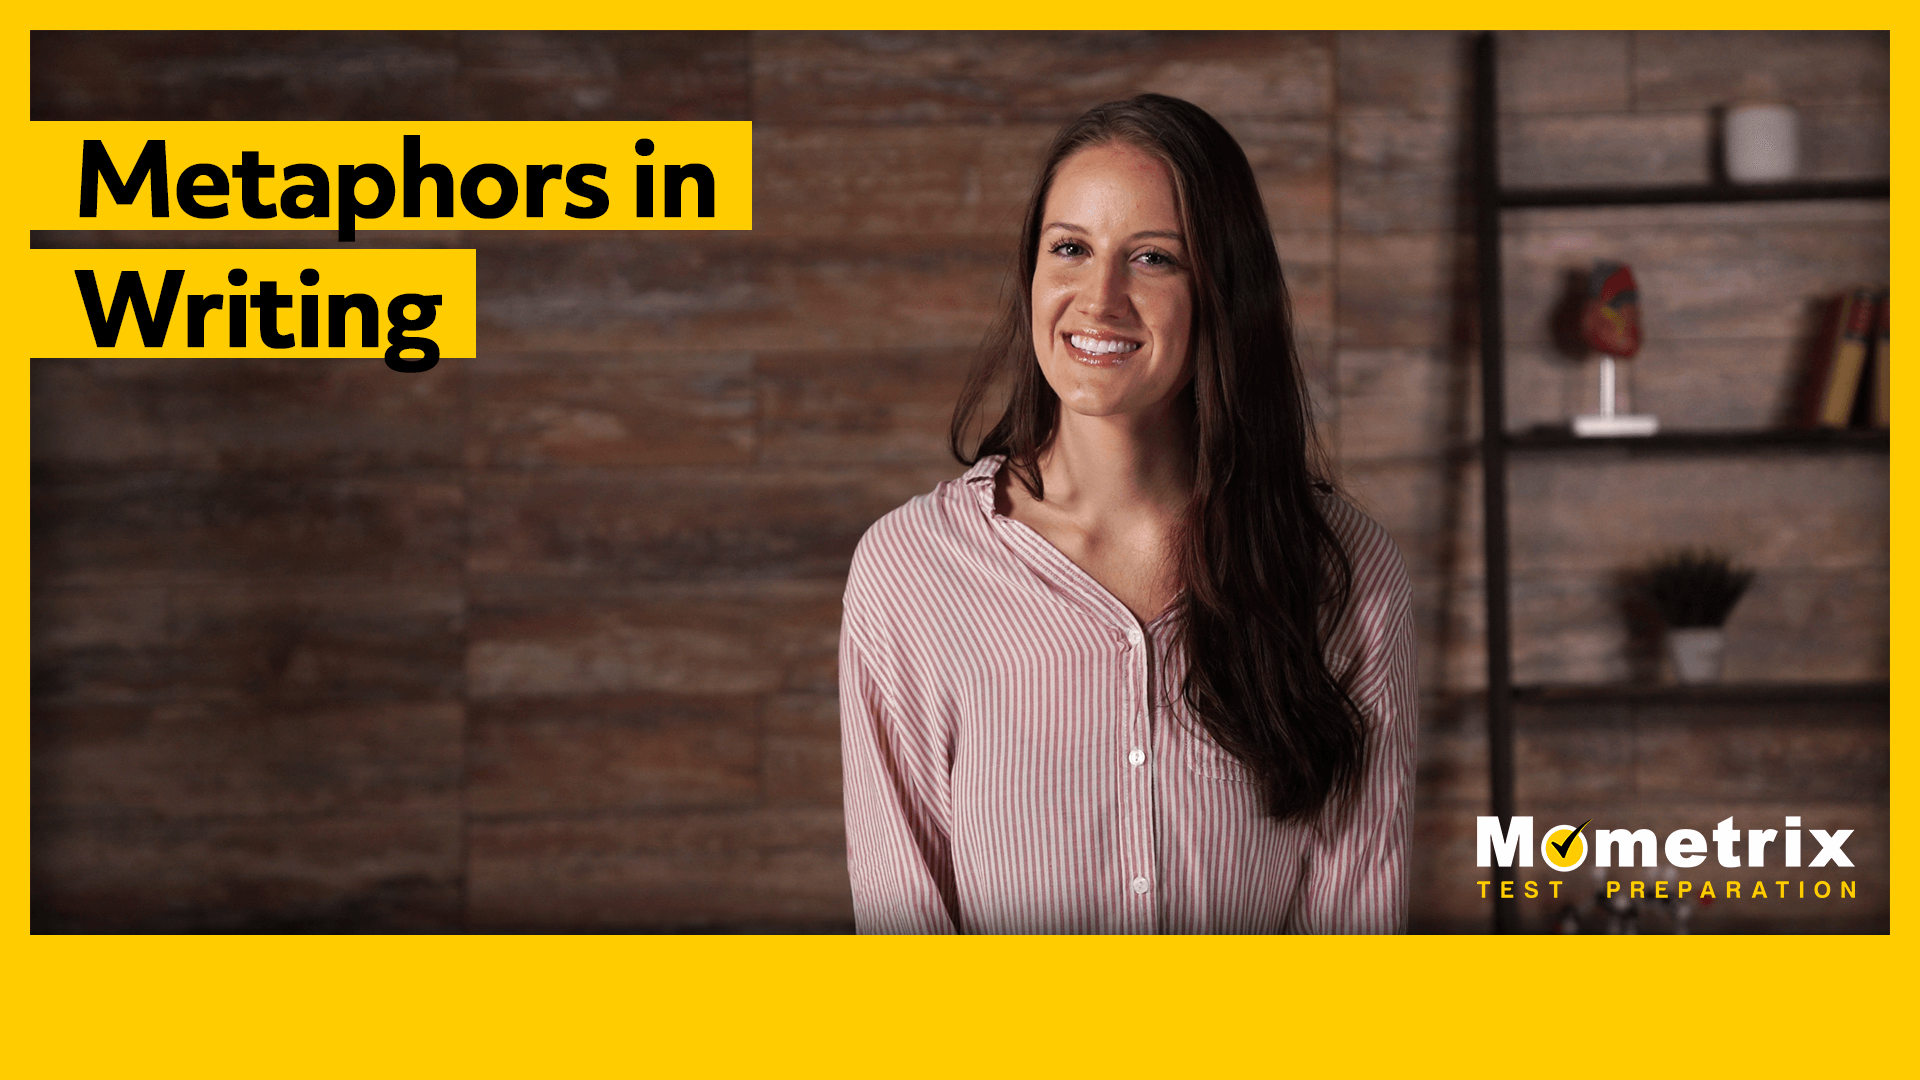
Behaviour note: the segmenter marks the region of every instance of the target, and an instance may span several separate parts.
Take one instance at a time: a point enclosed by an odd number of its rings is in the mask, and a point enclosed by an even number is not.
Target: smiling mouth
[[[1117,366],[1142,347],[1142,343],[1123,339],[1069,333],[1062,335],[1074,356],[1082,362],[1097,366]]]

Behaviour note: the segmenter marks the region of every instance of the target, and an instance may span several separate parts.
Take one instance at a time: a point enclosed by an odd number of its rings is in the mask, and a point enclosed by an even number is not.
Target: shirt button
[[[1129,628],[1127,632],[1127,639],[1131,645],[1138,645],[1142,642],[1143,638],[1142,632],[1137,628]]]
[[[1142,877],[1136,877],[1131,883],[1131,888],[1134,893],[1139,894],[1144,894],[1149,889],[1149,884],[1146,878]]]
[[[1129,764],[1135,766],[1139,766],[1145,761],[1146,757],[1145,752],[1139,748],[1135,748],[1130,751],[1127,757]]]

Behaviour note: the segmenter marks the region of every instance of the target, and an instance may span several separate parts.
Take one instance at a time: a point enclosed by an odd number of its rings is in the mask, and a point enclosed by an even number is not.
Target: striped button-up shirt
[[[879,520],[859,544],[847,585],[840,649],[841,711],[849,860],[857,924],[862,932],[1384,932],[1402,929],[1417,705],[1409,588],[1398,550],[1380,527],[1338,498],[1324,497],[1323,510],[1355,567],[1353,602],[1327,642],[1334,672],[1357,665],[1349,687],[1368,724],[1368,750],[1356,799],[1312,822],[1276,823],[1266,815],[1250,772],[1203,733],[1178,697],[1184,665],[1170,612],[1142,626],[1129,609],[1032,529],[994,510],[994,481],[1003,459],[992,457]]]

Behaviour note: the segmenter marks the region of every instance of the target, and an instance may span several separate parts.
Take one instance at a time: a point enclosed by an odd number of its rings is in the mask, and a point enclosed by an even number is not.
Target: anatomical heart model
[[[1581,331],[1587,345],[1598,352],[1621,358],[1630,358],[1637,353],[1640,343],[1639,303],[1636,285],[1630,268],[1620,263],[1600,262],[1590,276],[1589,295],[1582,312]]]
[[[1640,309],[1637,288],[1630,267],[1616,262],[1604,261],[1597,264],[1589,277],[1588,293],[1580,317],[1580,336],[1586,345],[1601,354],[1600,412],[1574,418],[1573,429],[1580,436],[1649,436],[1657,430],[1657,418],[1650,415],[1631,415],[1618,412],[1616,359],[1632,358],[1641,344]]]

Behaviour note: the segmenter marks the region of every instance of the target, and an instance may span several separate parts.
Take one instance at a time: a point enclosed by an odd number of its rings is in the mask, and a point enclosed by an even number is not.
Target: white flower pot
[[[1728,179],[1736,183],[1776,182],[1792,180],[1798,174],[1799,148],[1797,113],[1792,107],[1780,104],[1748,104],[1731,107],[1725,114],[1723,134],[1725,171]]]
[[[1691,685],[1716,683],[1721,679],[1725,649],[1725,630],[1720,627],[1692,627],[1667,630],[1667,644],[1675,675],[1679,683]]]

